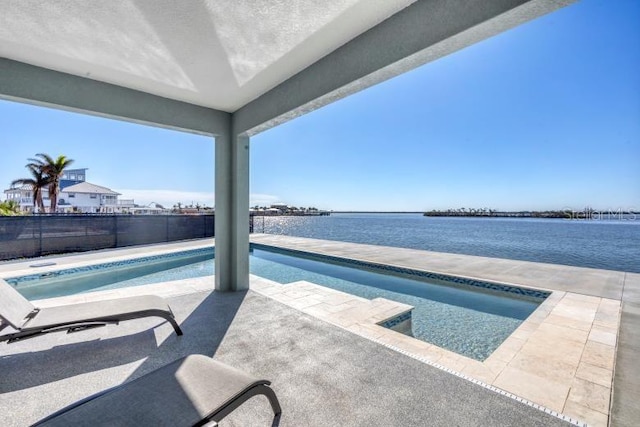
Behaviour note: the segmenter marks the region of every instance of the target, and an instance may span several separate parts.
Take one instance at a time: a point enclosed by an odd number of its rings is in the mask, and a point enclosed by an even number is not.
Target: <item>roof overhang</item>
[[[132,0],[113,2],[74,0],[43,2],[36,0],[6,0],[0,18],[0,68],[0,97],[210,135],[229,132],[253,134],[406,71],[565,5],[573,0],[396,0],[335,0],[225,1],[207,0],[183,2]]]

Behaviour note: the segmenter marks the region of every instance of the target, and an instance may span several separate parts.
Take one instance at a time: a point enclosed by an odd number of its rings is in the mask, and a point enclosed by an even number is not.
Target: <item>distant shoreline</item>
[[[591,210],[592,211],[576,211],[566,210],[564,211],[513,211],[471,212],[462,212],[432,211],[428,212],[420,211],[330,211],[334,214],[418,214],[427,217],[451,217],[474,218],[531,218],[554,219],[610,219],[621,218],[631,216],[635,219],[640,219],[640,212],[632,211],[615,211],[615,212]]]
[[[480,210],[430,211],[422,214],[427,217],[451,217],[510,218],[531,218],[554,219],[610,219],[623,218],[630,215],[634,220],[639,213],[632,211],[599,211],[592,209],[587,209],[580,211],[566,209],[557,211],[508,211]]]

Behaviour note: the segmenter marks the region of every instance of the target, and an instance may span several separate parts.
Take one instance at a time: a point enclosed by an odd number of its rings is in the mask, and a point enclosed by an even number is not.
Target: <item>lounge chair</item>
[[[138,296],[44,308],[37,308],[33,305],[8,283],[0,278],[0,342],[5,341],[9,343],[47,333],[65,330],[69,333],[110,324],[117,324],[121,321],[152,316],[158,316],[167,320],[173,327],[177,335],[182,335],[182,331],[178,325],[170,308],[162,297],[154,296]]]
[[[214,425],[253,396],[262,394],[268,398],[274,413],[272,425],[278,425],[281,413],[281,407],[269,381],[257,379],[241,371],[202,355],[190,355],[160,368],[132,381],[96,394],[69,406],[37,422],[34,426],[73,426],[78,425],[99,426],[191,426]]]

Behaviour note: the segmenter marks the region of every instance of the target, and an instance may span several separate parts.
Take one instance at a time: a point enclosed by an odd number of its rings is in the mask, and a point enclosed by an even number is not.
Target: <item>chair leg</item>
[[[173,316],[170,315],[166,316],[162,316],[171,324],[175,331],[178,336],[182,336],[184,334],[183,333],[180,327]]]
[[[267,396],[274,413],[274,417],[272,423],[272,427],[278,427],[282,411],[279,403],[274,391],[270,387],[265,384],[256,384],[251,387],[239,395],[234,399],[216,410],[198,422],[192,427],[201,427],[207,425],[208,422],[213,421],[218,422],[224,418],[253,396],[262,395]]]
[[[282,412],[282,410],[274,391],[269,386],[263,385],[257,385],[256,388],[256,394],[261,394],[265,395],[268,399],[272,407],[275,417],[279,418]]]

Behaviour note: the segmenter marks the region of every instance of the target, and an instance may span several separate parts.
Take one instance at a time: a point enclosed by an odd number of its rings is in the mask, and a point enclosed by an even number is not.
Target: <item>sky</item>
[[[584,0],[454,53],[262,133],[251,138],[251,205],[267,205],[278,202],[330,210],[393,211],[423,211],[465,207],[513,210],[581,209],[588,206],[601,210],[640,209],[640,2],[636,0]],[[28,176],[24,164],[37,153],[62,154],[75,160],[73,167],[88,168],[87,181],[113,189],[139,203],[214,205],[214,143],[212,138],[0,100],[0,185],[7,189],[12,180]]]

